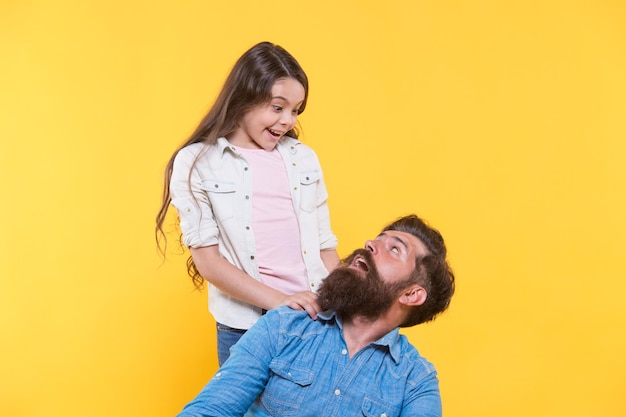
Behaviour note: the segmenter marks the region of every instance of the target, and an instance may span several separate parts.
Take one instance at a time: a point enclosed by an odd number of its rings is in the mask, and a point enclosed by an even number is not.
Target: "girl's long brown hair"
[[[166,255],[167,237],[163,227],[171,203],[170,184],[174,160],[180,150],[188,145],[201,142],[207,145],[214,145],[219,137],[227,137],[236,131],[239,122],[245,113],[255,107],[270,101],[272,88],[276,81],[283,78],[293,78],[304,86],[305,96],[298,112],[304,112],[308,96],[308,78],[296,59],[282,47],[268,42],[261,42],[252,47],[239,58],[228,76],[215,102],[189,138],[177,148],[169,160],[165,168],[161,207],[157,214],[155,232],[157,247],[162,256]],[[190,256],[187,261],[187,270],[195,287],[202,290],[204,281]],[[295,128],[285,134],[297,138],[299,133]],[[195,161],[191,169],[194,169]]]

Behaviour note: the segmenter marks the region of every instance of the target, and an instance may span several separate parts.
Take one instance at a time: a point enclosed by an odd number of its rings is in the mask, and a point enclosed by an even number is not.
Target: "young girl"
[[[249,49],[235,64],[214,104],[192,135],[174,154],[167,165],[162,206],[157,218],[157,235],[164,238],[163,225],[170,202],[176,209],[179,217],[183,244],[189,248],[188,271],[196,288],[202,288],[205,278],[209,283],[209,309],[217,323],[218,357],[220,365],[227,359],[230,347],[251,327],[266,310],[282,305],[307,311],[313,319],[320,310],[315,292],[321,280],[338,265],[337,240],[330,227],[326,190],[319,161],[311,148],[297,140],[297,116],[304,111],[308,95],[308,79],[296,59],[279,46],[264,41]]]

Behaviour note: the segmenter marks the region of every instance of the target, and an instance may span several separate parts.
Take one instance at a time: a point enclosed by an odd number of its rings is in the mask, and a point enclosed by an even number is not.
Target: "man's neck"
[[[344,321],[342,326],[343,330],[343,335],[348,348],[349,356],[352,357],[363,348],[375,341],[378,340],[395,328],[396,326],[390,325],[384,318],[370,319],[357,316]]]

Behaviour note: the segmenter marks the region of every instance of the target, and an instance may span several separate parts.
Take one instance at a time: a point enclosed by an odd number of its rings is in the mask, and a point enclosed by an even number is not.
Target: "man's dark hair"
[[[452,296],[455,290],[455,278],[452,270],[446,259],[447,251],[442,235],[414,214],[400,218],[386,226],[382,231],[398,231],[408,233],[418,238],[426,247],[429,253],[425,256],[416,258],[416,270],[406,282],[407,286],[414,283],[423,287],[427,293],[426,301],[422,305],[414,307],[400,327],[408,327],[433,320],[437,316],[448,308]]]

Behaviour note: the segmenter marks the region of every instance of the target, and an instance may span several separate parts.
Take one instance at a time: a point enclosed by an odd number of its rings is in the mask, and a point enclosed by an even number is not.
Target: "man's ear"
[[[416,284],[409,287],[402,292],[400,296],[399,302],[408,306],[415,306],[422,305],[426,301],[427,295],[426,290],[422,287]]]

